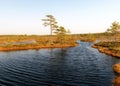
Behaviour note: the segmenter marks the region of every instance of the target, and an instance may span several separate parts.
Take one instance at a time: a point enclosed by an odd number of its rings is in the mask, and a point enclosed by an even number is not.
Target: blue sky
[[[110,26],[112,22],[116,21],[120,22],[120,0],[0,0],[0,34],[40,34],[38,35],[48,34],[50,33],[49,28],[50,27],[45,27],[41,24],[44,23],[40,20],[43,18],[45,18],[45,15],[49,14],[53,15],[56,19],[58,23],[58,25],[63,26],[67,29],[70,29],[72,33],[87,33],[104,32]]]

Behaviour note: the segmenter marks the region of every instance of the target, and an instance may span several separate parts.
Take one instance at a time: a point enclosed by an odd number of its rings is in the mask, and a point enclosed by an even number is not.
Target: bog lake
[[[0,52],[0,85],[7,86],[54,86],[111,86],[112,84],[112,80],[114,77],[115,76],[113,70],[112,71],[112,66],[116,63],[120,62],[120,60],[114,57],[110,56],[104,54],[99,52],[98,50],[91,47],[92,43],[88,42],[84,42],[78,41],[79,43],[79,45],[75,47],[61,49],[61,48],[48,49],[30,50],[12,51],[4,52]]]

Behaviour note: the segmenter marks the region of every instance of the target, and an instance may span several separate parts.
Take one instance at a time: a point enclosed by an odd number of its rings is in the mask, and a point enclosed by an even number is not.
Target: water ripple
[[[0,52],[0,85],[3,86],[109,86],[111,85],[111,81],[114,76],[111,66],[115,63],[120,61],[118,59],[98,52],[99,51],[91,47],[92,43],[80,42],[80,45],[76,47],[63,49],[58,48],[54,49],[48,49],[32,50],[22,51],[4,52]]]

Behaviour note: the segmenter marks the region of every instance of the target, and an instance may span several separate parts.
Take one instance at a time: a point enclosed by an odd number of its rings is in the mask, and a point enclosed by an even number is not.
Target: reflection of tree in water
[[[65,56],[67,51],[65,48],[62,48],[61,51],[61,56]]]
[[[55,57],[53,58],[61,57],[65,57],[66,55],[67,49],[63,48],[62,48],[59,50],[60,49],[56,50],[51,48],[50,51],[50,57]]]
[[[51,47],[50,52],[50,57],[53,57],[53,49]]]
[[[117,58],[114,57],[108,56],[112,58],[112,63],[113,65],[119,62],[120,62],[119,58],[115,57]]]
[[[48,64],[45,68],[45,77],[47,75],[46,81],[50,82],[52,79],[52,83],[54,83],[54,84],[56,83],[63,84],[58,82],[59,81],[63,82],[65,78],[66,80],[69,75],[68,71],[65,69],[70,67],[67,66],[69,66],[67,60],[68,60],[67,57],[67,49],[50,49],[50,54],[52,58],[51,57],[48,61]]]

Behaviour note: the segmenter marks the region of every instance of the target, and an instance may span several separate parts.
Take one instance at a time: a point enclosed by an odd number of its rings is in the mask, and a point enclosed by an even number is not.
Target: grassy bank
[[[25,35],[3,35],[5,36],[0,36],[0,51],[6,51],[17,50],[21,50],[34,49],[49,48],[59,48],[70,47],[77,46],[77,44],[74,39],[74,38],[70,36],[66,36],[64,40],[59,40],[57,36],[43,36],[33,35],[29,36]]]
[[[34,45],[35,44],[27,45],[18,45],[6,46],[2,47],[4,46],[1,47],[0,45],[0,51],[5,51],[18,50],[22,50],[35,49],[48,48],[63,48],[70,47],[77,46],[76,42],[75,44],[62,44],[64,45],[59,44],[47,45],[38,45],[40,44]]]
[[[100,52],[105,53],[112,56],[119,57],[120,57],[120,42],[100,42],[95,44],[91,47],[97,48]]]

